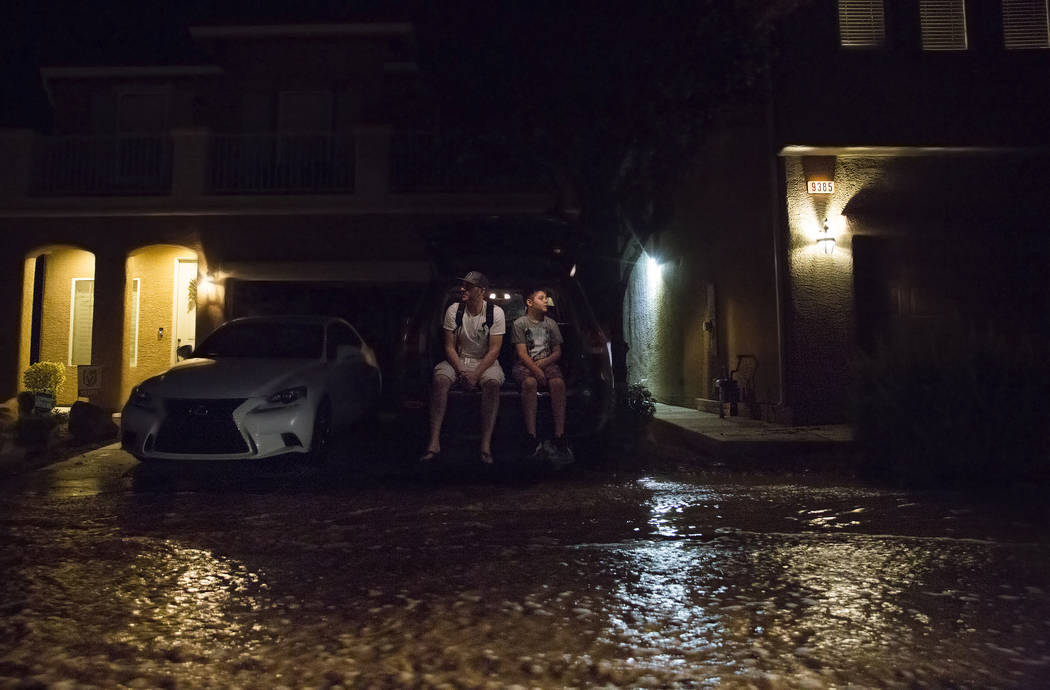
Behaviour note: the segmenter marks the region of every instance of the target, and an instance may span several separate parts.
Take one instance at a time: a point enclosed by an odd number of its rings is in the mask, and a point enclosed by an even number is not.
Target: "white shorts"
[[[479,378],[479,384],[489,380],[495,380],[501,387],[505,380],[505,375],[498,361],[496,361],[483,372]],[[454,382],[458,380],[455,371],[447,360],[443,360],[434,367],[434,376],[442,376]],[[464,369],[468,371],[475,371],[481,360],[470,357],[460,357]]]

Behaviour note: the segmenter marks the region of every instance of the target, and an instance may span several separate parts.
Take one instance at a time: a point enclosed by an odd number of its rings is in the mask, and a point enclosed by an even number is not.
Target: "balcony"
[[[42,137],[36,140],[29,193],[34,196],[157,195],[169,193],[172,180],[172,142],[169,136],[78,136]]]
[[[441,213],[452,212],[513,213],[548,209],[564,199],[540,165],[497,136],[393,132],[387,126],[359,126],[351,133],[295,134],[216,134],[204,129],[176,129],[159,136],[42,136],[28,130],[0,130],[0,209],[20,215],[59,213],[318,213],[322,210],[343,213]]]
[[[252,194],[353,193],[355,173],[355,149],[353,135],[323,134],[280,135],[265,134],[261,135],[214,135],[210,137],[208,176],[206,191],[213,194]]]

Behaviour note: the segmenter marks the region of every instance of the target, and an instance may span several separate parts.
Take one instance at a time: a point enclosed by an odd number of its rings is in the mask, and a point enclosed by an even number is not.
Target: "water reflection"
[[[996,544],[946,538],[905,538],[843,533],[823,520],[829,510],[798,511],[817,532],[789,533],[752,532],[720,527],[722,506],[737,500],[732,489],[714,490],[647,478],[640,481],[652,494],[648,502],[650,534],[640,540],[618,544],[606,557],[624,563],[610,566],[622,572],[607,609],[607,641],[618,647],[615,656],[625,668],[658,670],[673,684],[689,677],[715,682],[781,683],[818,686],[858,680],[857,668],[867,668],[868,680],[878,684],[958,676],[977,678],[994,665],[987,648],[969,637],[987,621],[977,621],[989,597],[937,587],[941,581],[960,584],[959,573],[980,573],[991,565]],[[864,511],[856,508],[838,514],[855,515]]]

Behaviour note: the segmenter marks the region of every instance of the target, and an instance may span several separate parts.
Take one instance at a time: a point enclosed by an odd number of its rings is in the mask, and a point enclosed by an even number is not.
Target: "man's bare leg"
[[[551,400],[552,413],[554,430],[554,437],[564,437],[565,429],[566,405],[566,387],[563,378],[548,379],[548,384]],[[533,414],[533,427],[535,427],[535,408]]]
[[[439,453],[441,449],[440,440],[440,435],[447,406],[448,393],[453,382],[445,376],[435,375],[432,382],[430,401],[430,435],[427,449],[427,453]]]
[[[536,437],[536,422],[538,401],[537,400],[537,394],[538,384],[536,378],[530,376],[523,379],[521,393],[522,407],[526,432],[532,437]]]
[[[480,450],[482,454],[491,457],[491,441],[494,430],[499,404],[499,393],[500,385],[496,380],[489,379],[482,381],[481,422],[481,443]]]

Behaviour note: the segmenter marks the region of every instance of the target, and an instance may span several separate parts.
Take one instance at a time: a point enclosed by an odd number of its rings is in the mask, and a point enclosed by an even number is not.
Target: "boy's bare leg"
[[[526,432],[532,437],[536,437],[537,397],[537,390],[538,386],[536,378],[530,376],[523,379],[521,392],[522,408]]]
[[[426,451],[435,453],[440,452],[440,435],[447,406],[447,400],[449,391],[453,382],[447,376],[433,376],[430,401],[430,436]]]
[[[564,437],[565,429],[566,405],[566,387],[563,378],[548,379],[548,384],[551,400],[552,413],[555,437]],[[533,431],[535,428],[535,406],[533,409]]]
[[[480,451],[484,454],[491,454],[491,440],[494,430],[498,410],[500,385],[496,380],[488,379],[482,382],[481,420],[482,430]]]

